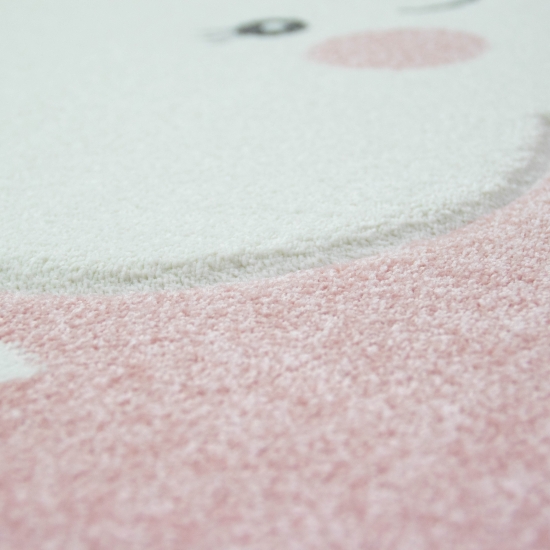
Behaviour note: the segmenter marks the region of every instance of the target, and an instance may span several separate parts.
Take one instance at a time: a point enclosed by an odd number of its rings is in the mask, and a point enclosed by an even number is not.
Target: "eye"
[[[474,3],[480,0],[450,0],[445,2],[441,2],[414,7],[411,6],[407,7],[402,7],[400,11],[411,13],[421,13],[428,12],[439,11],[457,8],[461,7],[467,4]]]
[[[276,36],[284,34],[288,34],[303,30],[307,27],[306,23],[298,19],[282,18],[267,18],[265,19],[251,22],[240,25],[235,30],[236,33],[240,35]]]

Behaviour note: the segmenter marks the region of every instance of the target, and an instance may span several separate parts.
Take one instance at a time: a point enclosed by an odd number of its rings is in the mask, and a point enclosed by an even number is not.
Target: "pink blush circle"
[[[332,38],[314,47],[307,54],[311,60],[329,65],[356,68],[374,68],[400,70],[433,67],[467,61],[476,58],[488,48],[487,42],[480,36],[464,32],[441,29],[420,29],[409,28],[380,31],[370,31],[344,36]]]

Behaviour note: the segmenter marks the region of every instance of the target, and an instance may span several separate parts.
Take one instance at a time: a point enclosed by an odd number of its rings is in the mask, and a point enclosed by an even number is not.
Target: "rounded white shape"
[[[14,346],[0,342],[0,383],[6,382],[10,380],[28,378],[35,374],[39,370],[28,358]]]
[[[403,12],[404,1],[335,3],[312,1],[258,1],[94,0],[21,0],[0,5],[0,291],[117,292],[128,290],[174,289],[271,275],[356,258],[411,240],[444,233],[512,200],[544,174],[550,145],[544,113],[550,112],[550,41],[546,40],[550,9],[547,0],[479,2],[432,13]],[[412,26],[455,30],[480,36],[490,45],[483,55],[468,62],[404,72],[322,66],[307,59],[309,49],[333,36]],[[291,17],[307,22],[307,31],[273,37],[232,35],[230,30],[245,22],[276,16]],[[217,27],[228,40],[211,40],[207,31]]]

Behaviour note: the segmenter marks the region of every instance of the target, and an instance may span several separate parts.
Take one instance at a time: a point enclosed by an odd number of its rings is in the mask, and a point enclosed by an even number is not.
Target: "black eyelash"
[[[411,13],[421,13],[435,11],[440,11],[450,9],[458,8],[464,5],[475,2],[480,0],[452,0],[447,2],[428,5],[416,7],[402,7],[400,11]]]
[[[275,36],[283,34],[287,34],[303,30],[307,27],[306,23],[300,20],[287,18],[277,18],[275,17],[247,23],[238,26],[235,30],[236,34],[244,35]]]
[[[251,21],[240,25],[232,29],[224,29],[207,31],[204,35],[207,40],[215,42],[219,42],[228,40],[235,36],[246,36],[271,37],[294,33],[307,29],[307,23],[301,20],[292,18],[273,17],[260,20]]]

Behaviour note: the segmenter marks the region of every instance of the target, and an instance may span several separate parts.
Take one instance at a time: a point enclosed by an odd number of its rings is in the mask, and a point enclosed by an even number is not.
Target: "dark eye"
[[[249,35],[274,36],[291,33],[303,30],[307,27],[306,23],[297,19],[281,18],[269,18],[261,20],[247,23],[238,26],[235,30],[235,32],[240,35]]]

